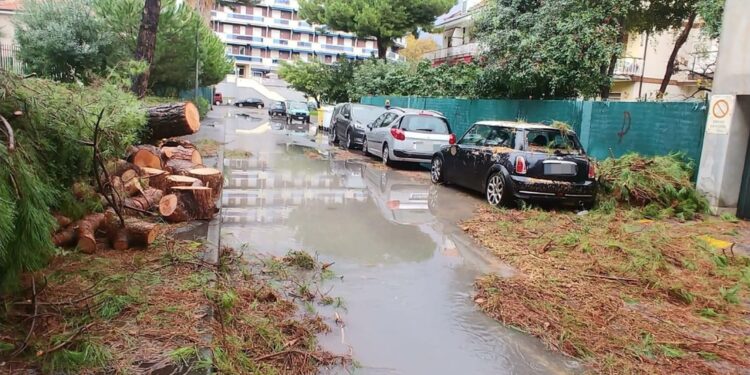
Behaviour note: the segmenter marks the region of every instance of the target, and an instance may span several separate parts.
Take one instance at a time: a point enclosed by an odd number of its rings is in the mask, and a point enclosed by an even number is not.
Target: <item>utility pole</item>
[[[200,24],[202,22],[201,17],[202,17],[201,8],[201,0],[196,0],[196,7],[197,15],[196,20],[195,43],[195,74],[194,97],[194,101],[197,105],[198,101],[199,81],[199,73],[200,67],[199,50]]]
[[[648,45],[650,33],[649,31],[646,31],[645,37],[644,50],[642,62],[641,72],[639,86],[638,94],[638,98],[640,101],[642,91],[644,75],[645,73],[647,53],[648,53]]]

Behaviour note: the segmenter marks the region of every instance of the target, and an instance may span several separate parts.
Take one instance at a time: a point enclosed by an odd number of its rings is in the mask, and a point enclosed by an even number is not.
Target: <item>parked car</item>
[[[296,120],[305,123],[310,123],[310,117],[308,108],[306,103],[302,102],[292,101],[286,101],[286,113],[287,123],[291,123]]]
[[[491,121],[482,121],[473,125],[457,143],[442,148],[432,157],[431,176],[433,183],[452,183],[484,193],[488,202],[495,206],[501,206],[515,199],[564,201],[588,207],[593,205],[597,190],[595,163],[587,156],[574,132],[540,124]]]
[[[268,111],[268,113],[270,117],[277,116],[286,116],[286,104],[283,102],[274,102],[271,106]]]
[[[371,154],[382,158],[384,164],[389,165],[396,161],[405,162],[425,163],[430,162],[434,154],[444,146],[455,143],[455,137],[452,133],[446,118],[438,112],[433,111],[397,108],[392,108],[368,125],[363,144],[363,153]]]
[[[334,143],[341,143],[345,148],[350,149],[361,146],[367,129],[367,125],[375,121],[382,114],[386,111],[385,108],[367,105],[348,103],[341,103],[336,106],[331,121],[331,138]]]
[[[223,94],[218,92],[215,92],[213,98],[214,105],[219,105],[223,104]]]
[[[264,104],[263,100],[262,100],[258,98],[248,98],[243,100],[242,100],[235,103],[235,106],[240,107],[256,107],[260,109],[264,108],[265,104]]]

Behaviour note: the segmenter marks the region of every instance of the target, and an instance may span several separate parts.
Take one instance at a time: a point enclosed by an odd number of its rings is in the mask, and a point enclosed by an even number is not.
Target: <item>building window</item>
[[[290,20],[292,17],[292,12],[286,11],[281,11],[281,18],[284,19]]]
[[[314,35],[310,34],[309,33],[308,38],[309,42],[314,42],[315,40],[315,39]]]
[[[287,51],[280,51],[279,54],[279,58],[281,59],[288,60],[290,57],[290,53]]]
[[[283,39],[289,40],[291,37],[291,32],[286,30],[282,30],[280,33],[280,38]]]
[[[246,55],[246,48],[244,47],[239,47],[238,50],[238,54],[241,55]]]
[[[292,40],[296,40],[297,41],[301,40],[301,34],[299,33],[293,33],[292,36]]]
[[[254,7],[250,6],[246,6],[245,9],[245,14],[252,15],[254,12]]]
[[[328,55],[326,55],[325,58],[325,63],[332,63],[332,56]]]
[[[233,25],[232,30],[234,35],[235,34],[240,34],[241,32],[241,27],[238,25]]]
[[[292,60],[299,60],[300,58],[300,53],[298,52],[294,52],[292,55]]]
[[[344,45],[344,38],[343,38],[340,36],[338,36],[337,39],[337,44],[340,45]]]
[[[265,17],[269,16],[268,15],[268,10],[270,9],[266,8],[262,8],[262,15]]]
[[[333,37],[331,36],[326,36],[326,43],[328,44],[332,44],[333,42]]]
[[[246,71],[246,69],[244,65],[238,65],[237,68],[237,75],[240,77],[245,77]]]
[[[364,48],[366,46],[366,42],[365,40],[357,39],[356,42],[357,47],[362,48]]]

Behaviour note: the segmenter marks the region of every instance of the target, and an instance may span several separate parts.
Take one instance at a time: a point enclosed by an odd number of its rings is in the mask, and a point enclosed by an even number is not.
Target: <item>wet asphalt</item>
[[[217,131],[223,133],[225,187],[222,198],[221,244],[241,249],[250,258],[255,253],[283,256],[289,250],[302,249],[317,255],[322,262],[335,262],[332,268],[338,277],[322,285],[331,295],[342,299],[343,307],[317,307],[320,314],[333,326],[334,313],[338,313],[346,325],[318,338],[324,348],[340,354],[352,354],[359,367],[354,372],[361,374],[559,374],[580,372],[575,362],[546,350],[538,340],[512,329],[504,327],[480,312],[472,301],[473,280],[484,273],[493,272],[506,276],[513,275],[513,270],[494,259],[462,232],[457,223],[470,216],[477,205],[484,203],[480,196],[451,188],[431,185],[427,169],[411,168],[404,170],[386,168],[354,151],[332,156],[337,150],[323,133],[314,127],[269,119],[265,110],[218,107],[210,114]],[[232,150],[250,151],[250,158],[232,158]]]

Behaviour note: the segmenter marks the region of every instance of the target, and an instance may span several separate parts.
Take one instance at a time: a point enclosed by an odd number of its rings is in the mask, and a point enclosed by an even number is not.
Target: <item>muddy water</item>
[[[250,151],[254,154],[250,159],[224,159],[226,185],[223,197],[222,242],[245,250],[249,256],[256,252],[282,255],[292,248],[317,253],[322,262],[335,262],[333,268],[340,277],[326,283],[325,288],[333,288],[329,295],[343,298],[345,309],[316,307],[332,324],[335,310],[346,324],[319,338],[324,347],[335,352],[352,354],[360,367],[354,372],[366,374],[540,374],[577,372],[576,364],[545,350],[537,340],[497,324],[476,309],[471,298],[472,282],[482,271],[511,275],[513,270],[493,260],[464,235],[455,223],[470,214],[479,198],[447,188],[432,186],[426,178],[415,178],[414,174],[378,168],[358,160],[327,160],[330,149],[326,138],[303,126],[291,126],[267,120],[258,110],[250,117],[231,117],[226,119],[226,148]]]

